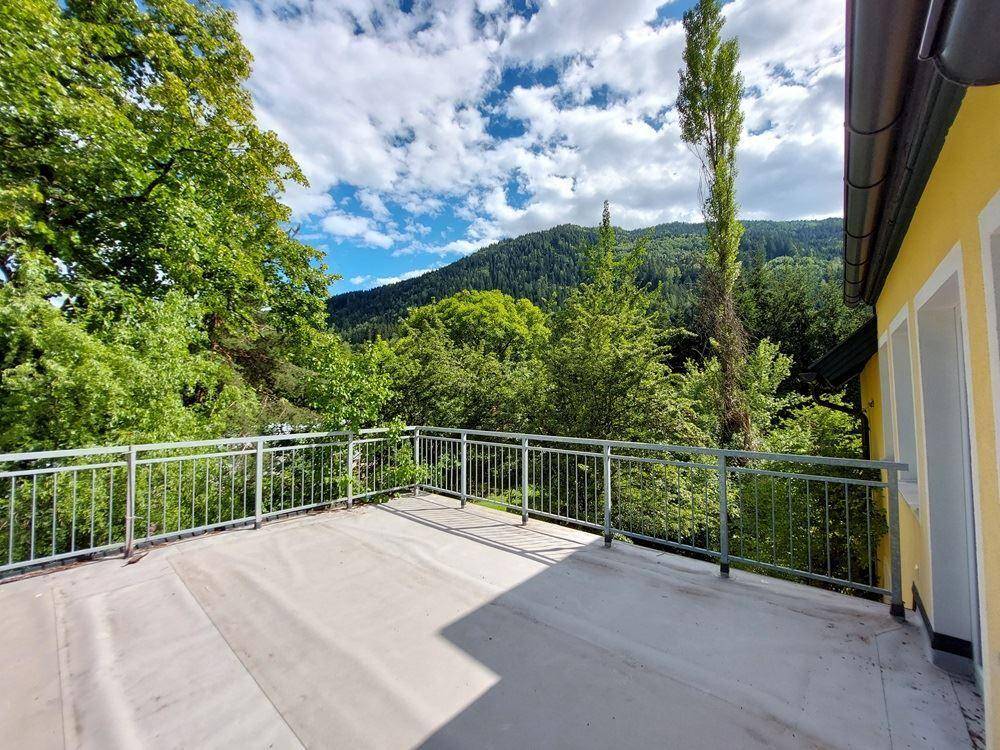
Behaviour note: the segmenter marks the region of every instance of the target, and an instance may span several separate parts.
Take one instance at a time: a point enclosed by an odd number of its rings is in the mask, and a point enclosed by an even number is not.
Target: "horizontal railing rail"
[[[350,505],[413,486],[409,477],[400,478],[398,454],[412,455],[412,431],[392,432],[385,428],[346,432],[310,432],[92,448],[0,454],[0,576],[42,565],[105,554],[131,554],[135,548],[166,540],[221,529],[261,525],[266,520],[336,504]]]
[[[894,614],[902,613],[898,512],[898,476],[907,466],[895,462],[546,435],[421,426],[393,431],[381,428],[351,432],[312,432],[80,449],[0,454],[0,574],[96,554],[131,553],[135,548],[173,538],[227,528],[261,525],[264,521],[314,509],[369,500],[407,489],[425,489],[519,513],[524,524],[533,515],[600,532],[609,546],[616,537],[716,560],[724,577],[732,564],[890,599]]]
[[[607,546],[617,537],[717,560],[725,577],[732,564],[890,599],[893,613],[902,615],[898,514],[898,475],[907,465],[896,462],[560,436],[421,426],[414,429],[416,458],[424,476],[420,487],[458,497],[461,503],[472,500],[521,513],[523,523],[533,516],[564,522],[603,533]]]

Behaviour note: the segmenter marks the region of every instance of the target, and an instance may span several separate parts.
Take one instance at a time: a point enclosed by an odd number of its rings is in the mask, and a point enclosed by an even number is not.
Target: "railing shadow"
[[[849,745],[879,746],[885,743],[883,702],[872,643],[875,631],[886,626],[888,617],[874,608],[867,622],[862,603],[845,600],[844,607],[822,608],[840,597],[788,583],[804,596],[793,609],[781,582],[770,597],[763,586],[719,579],[716,566],[671,555],[663,558],[618,547],[606,550],[600,537],[532,521],[523,528],[517,515],[508,520],[497,513],[471,505],[462,510],[439,498],[425,496],[381,506],[377,510],[543,566],[537,572],[442,629],[439,634],[498,676],[498,681],[422,742],[421,747],[722,747],[835,746],[845,742],[845,727],[850,726]]]

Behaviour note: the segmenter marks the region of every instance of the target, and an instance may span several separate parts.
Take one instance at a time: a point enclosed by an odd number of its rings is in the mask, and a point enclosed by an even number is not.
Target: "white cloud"
[[[395,276],[379,277],[375,279],[375,286],[380,286],[392,284],[420,276],[436,269],[438,266],[423,268],[407,271]]]
[[[256,60],[250,87],[260,120],[287,141],[312,184],[286,196],[297,217],[316,220],[327,234],[394,253],[465,254],[497,239],[564,223],[596,224],[603,199],[612,200],[615,223],[631,228],[667,221],[699,219],[697,162],[680,140],[674,101],[684,39],[680,22],[652,25],[660,0],[543,0],[529,21],[513,14],[498,0],[426,0],[401,13],[395,0],[335,0],[306,4],[292,14],[285,0],[236,0],[240,29]],[[724,34],[741,40],[740,68],[751,96],[745,98],[746,132],[739,153],[739,198],[747,218],[788,218],[840,214],[841,200],[844,13],[841,0],[735,0],[724,7],[727,20]],[[556,66],[556,85],[527,85],[497,96],[495,90],[505,66]],[[439,217],[448,209],[470,223],[463,237],[435,240],[422,217]],[[490,136],[490,115],[520,123],[523,133],[503,139]],[[348,200],[337,206],[328,191],[341,183],[355,188],[360,210],[352,211]],[[508,193],[511,180],[518,184],[518,199]]]
[[[349,280],[350,283],[355,286],[359,286],[367,281],[372,278],[370,275],[355,275],[357,276],[352,276]]]
[[[367,217],[348,214],[334,211],[329,213],[322,219],[321,224],[323,230],[337,238],[356,238],[366,245],[384,248],[390,248],[394,243],[394,237],[379,230],[374,222]]]

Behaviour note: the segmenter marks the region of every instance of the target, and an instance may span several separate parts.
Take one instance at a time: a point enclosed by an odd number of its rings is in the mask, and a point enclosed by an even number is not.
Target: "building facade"
[[[879,3],[862,0],[848,3],[848,62],[845,175],[845,302],[872,306],[877,322],[861,373],[861,403],[868,420],[872,457],[890,457],[910,465],[900,482],[900,540],[905,603],[925,624],[930,656],[941,668],[972,673],[983,688],[989,747],[1000,746],[1000,356],[1000,4],[971,2]]]

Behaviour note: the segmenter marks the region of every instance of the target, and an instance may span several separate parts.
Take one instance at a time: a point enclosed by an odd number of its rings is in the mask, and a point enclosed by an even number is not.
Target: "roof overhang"
[[[878,340],[876,319],[872,317],[847,338],[810,366],[807,370],[800,374],[800,379],[807,383],[818,386],[820,390],[836,390],[861,373],[869,359],[878,352]]]
[[[996,51],[1000,32],[1000,3],[995,0],[847,0],[847,19],[844,201],[845,205],[844,296],[847,305],[873,304],[892,265],[948,131],[958,111],[967,86],[1000,83],[1000,54]]]

